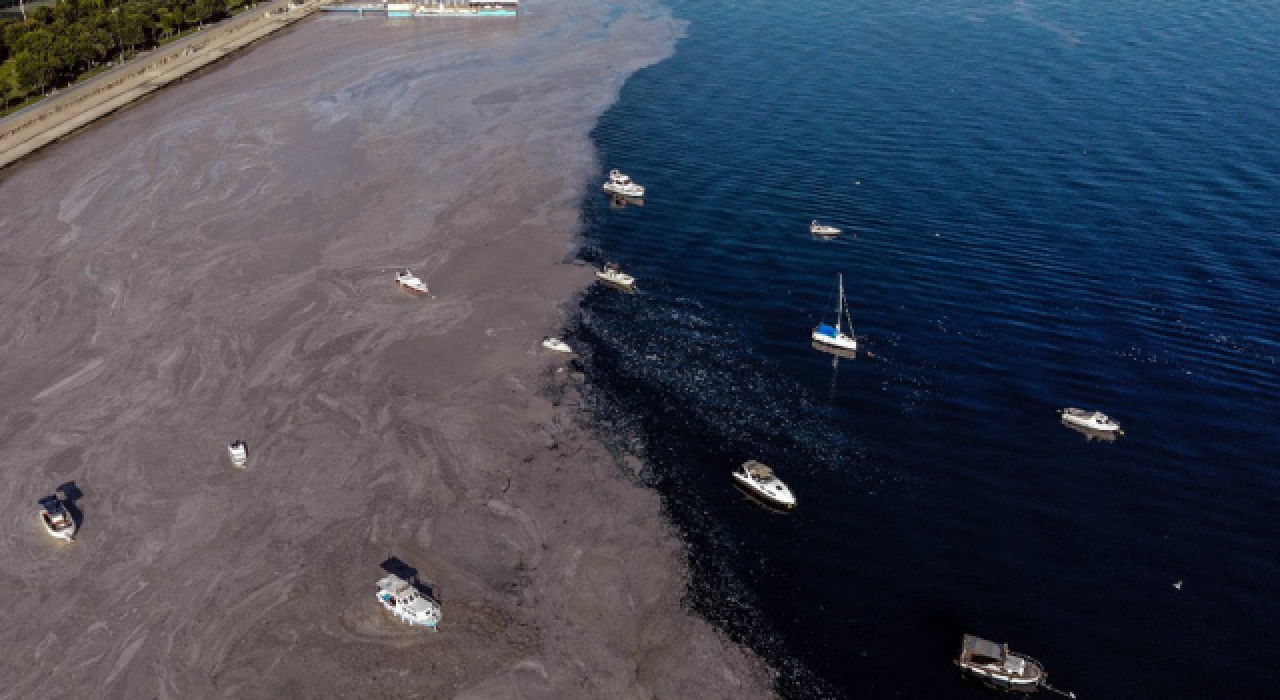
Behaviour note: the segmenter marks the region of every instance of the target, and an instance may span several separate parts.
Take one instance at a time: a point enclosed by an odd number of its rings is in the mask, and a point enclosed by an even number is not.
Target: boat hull
[[[602,281],[625,290],[630,291],[634,290],[635,284],[635,279],[628,276],[622,277],[606,275],[602,273],[597,273],[597,278]]]
[[[610,183],[605,183],[602,188],[606,192],[616,195],[639,199],[643,198],[645,194],[645,189],[641,186],[621,186]]]
[[[428,290],[420,288],[398,281],[397,286],[403,291],[413,296],[428,297],[430,296]]]
[[[856,339],[846,335],[832,336],[813,331],[811,335],[813,342],[819,344],[827,346],[831,348],[851,352],[856,351],[857,347]]]
[[[784,510],[790,510],[794,508],[796,503],[793,497],[791,500],[781,500],[775,497],[770,493],[761,489],[753,482],[742,475],[735,472],[733,476],[736,484],[745,492],[766,504],[773,507]]]
[[[994,669],[987,668],[979,665],[958,663],[961,671],[972,678],[981,682],[998,688],[1023,692],[1033,692],[1044,682],[1045,676],[1042,669],[1032,661],[1028,660],[1029,665],[1034,671],[1027,676],[1014,677]]]
[[[1061,412],[1062,421],[1070,426],[1080,428],[1099,433],[1110,433],[1122,435],[1123,431],[1119,425],[1113,422],[1109,423],[1098,423],[1094,418],[1094,413],[1076,413],[1071,409],[1066,409]]]
[[[67,528],[58,529],[54,527],[47,514],[43,511],[39,511],[38,516],[42,525],[48,534],[53,537],[68,542],[74,540],[77,528],[74,524]]]

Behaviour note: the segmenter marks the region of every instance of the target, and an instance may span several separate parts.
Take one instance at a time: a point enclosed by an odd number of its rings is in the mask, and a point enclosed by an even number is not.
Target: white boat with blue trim
[[[853,327],[849,315],[843,287],[843,279],[841,273],[839,280],[838,302],[836,313],[835,326],[829,325],[824,322],[814,328],[811,335],[813,342],[835,349],[846,351],[856,351],[857,345],[856,339],[853,334]],[[844,329],[847,321],[848,333]]]

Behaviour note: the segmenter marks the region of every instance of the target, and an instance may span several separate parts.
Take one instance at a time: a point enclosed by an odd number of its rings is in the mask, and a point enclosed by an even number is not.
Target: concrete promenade
[[[250,44],[302,19],[317,11],[324,0],[311,0],[291,7],[286,0],[263,5],[160,49],[136,58],[95,78],[0,121],[0,170],[34,152],[135,101]]]

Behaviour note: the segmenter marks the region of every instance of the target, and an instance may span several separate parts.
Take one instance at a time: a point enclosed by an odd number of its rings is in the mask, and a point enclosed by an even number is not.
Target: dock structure
[[[297,22],[319,10],[324,0],[277,0],[205,29],[185,39],[135,58],[94,78],[41,101],[0,121],[0,170],[5,167],[109,114],[242,48]]]
[[[385,2],[352,4],[348,3],[331,3],[321,6],[321,12],[338,13],[381,15],[392,18],[451,17],[518,17],[519,5],[518,0],[448,0],[435,2]]]

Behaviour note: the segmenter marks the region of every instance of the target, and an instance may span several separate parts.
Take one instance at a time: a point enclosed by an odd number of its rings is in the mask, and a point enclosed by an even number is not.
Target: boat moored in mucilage
[[[596,273],[597,278],[601,280],[628,290],[633,290],[635,283],[635,278],[632,276],[623,272],[619,264],[610,262],[605,264],[604,268]]]
[[[1061,416],[1064,423],[1093,431],[1113,433],[1119,435],[1124,434],[1119,423],[1100,411],[1093,411],[1069,407],[1060,411]]]
[[[233,466],[237,468],[245,468],[247,464],[248,452],[246,442],[238,440],[231,443],[228,447],[228,452],[230,460]]]
[[[1029,657],[1009,652],[1008,645],[997,643],[971,635],[966,634],[963,638],[962,645],[956,664],[964,672],[1000,688],[1025,691],[1033,691],[1045,682],[1047,675],[1041,665]]]
[[[410,270],[406,269],[396,273],[396,281],[398,286],[403,290],[411,294],[419,296],[431,296],[426,283],[415,275]]]
[[[403,622],[412,626],[426,626],[434,629],[440,621],[442,614],[439,604],[422,594],[413,583],[394,575],[389,575],[378,581],[376,597],[385,608]]]
[[[811,222],[810,230],[812,235],[823,237],[834,237],[838,236],[842,233],[841,229],[833,226],[820,224],[817,220]]]
[[[543,339],[542,344],[543,347],[553,351],[568,354],[572,354],[572,348],[566,343],[564,341],[557,338],[549,336]]]
[[[632,181],[630,177],[622,173],[616,169],[612,169],[609,174],[609,179],[603,186],[603,190],[612,194],[635,198],[644,198],[646,188]]]
[[[60,497],[56,494],[39,499],[40,509],[39,513],[41,521],[46,530],[51,536],[68,541],[74,540],[77,526],[73,517]]]
[[[772,505],[786,509],[794,508],[796,504],[796,499],[790,488],[777,477],[771,468],[755,460],[751,460],[744,463],[733,475],[738,484],[755,496]]]

